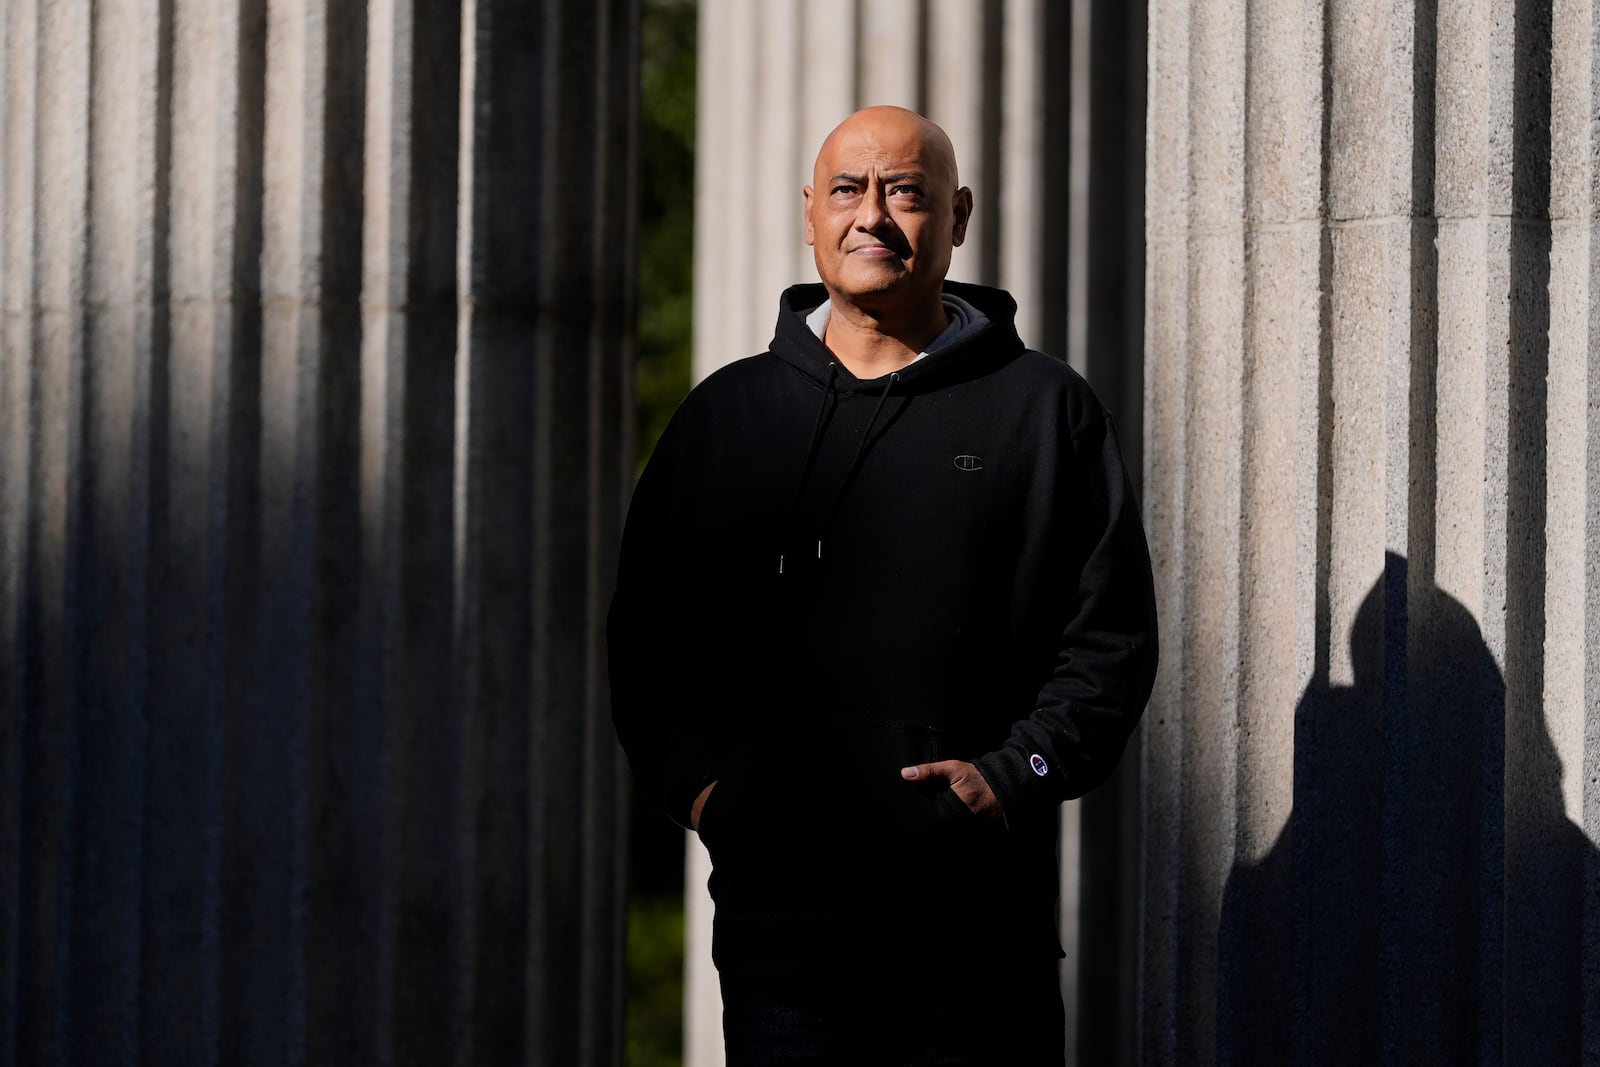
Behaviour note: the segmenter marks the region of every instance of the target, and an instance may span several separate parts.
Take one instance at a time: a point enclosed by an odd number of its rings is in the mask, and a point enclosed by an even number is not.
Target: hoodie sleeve
[[[636,780],[648,801],[688,829],[692,805],[699,792],[716,777],[695,652],[688,645],[694,628],[684,624],[685,613],[692,611],[693,596],[683,585],[683,576],[689,572],[685,523],[686,503],[679,480],[683,414],[681,410],[659,443],[636,488],[623,531],[616,586],[607,621],[608,655],[614,724]]]
[[[1103,413],[1070,438],[1070,478],[1055,491],[1079,497],[1083,506],[1072,507],[1072,527],[1059,549],[1071,557],[1061,589],[1074,605],[1055,646],[1051,674],[1034,699],[1033,713],[1014,723],[1004,746],[974,761],[1000,802],[1008,826],[1014,828],[1052,814],[1058,804],[1091,791],[1110,775],[1151,693],[1157,660],[1157,627],[1151,563],[1138,509],[1111,422]]]

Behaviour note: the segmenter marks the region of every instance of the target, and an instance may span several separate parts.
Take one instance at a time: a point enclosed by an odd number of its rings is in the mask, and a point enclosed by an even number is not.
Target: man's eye
[[[898,184],[891,187],[890,191],[892,195],[920,195],[921,191],[918,186],[907,184]]]
[[[832,195],[854,195],[857,191],[857,187],[850,185],[841,185],[833,188]]]

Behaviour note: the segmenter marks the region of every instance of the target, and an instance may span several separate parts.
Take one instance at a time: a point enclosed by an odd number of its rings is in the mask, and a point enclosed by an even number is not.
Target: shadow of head
[[[1295,710],[1293,812],[1267,856],[1235,865],[1225,889],[1218,939],[1218,1059],[1224,1063],[1328,1061],[1433,1063],[1476,1062],[1481,1049],[1527,1045],[1499,1026],[1524,1028],[1544,1054],[1573,1049],[1578,1026],[1583,905],[1577,897],[1587,843],[1562,812],[1560,762],[1537,699],[1508,700],[1505,679],[1477,621],[1465,605],[1431,583],[1413,581],[1403,558],[1392,554],[1359,608],[1350,632],[1350,685],[1312,678]],[[1528,721],[1507,723],[1508,708]],[[1554,940],[1540,931],[1567,931]]]

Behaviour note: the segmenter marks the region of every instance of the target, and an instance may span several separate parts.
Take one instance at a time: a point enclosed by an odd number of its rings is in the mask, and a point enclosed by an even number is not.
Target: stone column
[[[0,311],[0,1020],[0,1064],[605,1063],[620,1062],[621,770],[605,709],[601,630],[622,502],[629,482],[635,4],[301,0],[13,0],[0,8]]]
[[[1139,291],[1142,268],[1139,176],[1144,52],[1143,11],[1107,0],[874,0],[701,0],[695,268],[695,376],[767,348],[782,288],[816,278],[811,249],[803,243],[801,187],[810,183],[814,154],[829,130],[858,106],[893,103],[923,112],[948,131],[976,208],[967,241],[954,255],[950,277],[1006,287],[1017,299],[1023,340],[1069,361],[1086,376],[1118,417],[1131,464],[1139,467],[1142,371]],[[1134,917],[1129,909],[1137,868],[1134,814],[1138,759],[1130,755],[1118,780],[1084,802],[1063,808],[1063,985],[1073,1052],[1087,1063],[1131,1062],[1134,995]],[[704,889],[710,861],[692,834],[687,845],[689,933],[685,1063],[700,1067],[721,1063],[720,998],[709,956],[711,906]]]
[[[1151,4],[1147,179],[1145,495],[1163,613],[1163,670],[1145,727],[1141,1058],[1148,1063],[1573,1062],[1600,1054],[1600,730],[1600,333],[1592,310],[1600,277],[1594,237],[1598,35],[1591,4],[1572,2],[1246,4],[1231,0],[1156,0]]]

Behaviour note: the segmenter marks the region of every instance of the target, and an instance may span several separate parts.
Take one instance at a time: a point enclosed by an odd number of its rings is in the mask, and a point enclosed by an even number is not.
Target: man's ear
[[[812,222],[811,213],[813,198],[813,188],[806,185],[803,189],[803,196],[804,204],[803,208],[804,234],[805,243],[809,246],[814,246],[814,227]]]
[[[972,213],[974,201],[970,188],[962,187],[955,193],[953,201],[953,221],[952,246],[959,246],[963,244]]]

